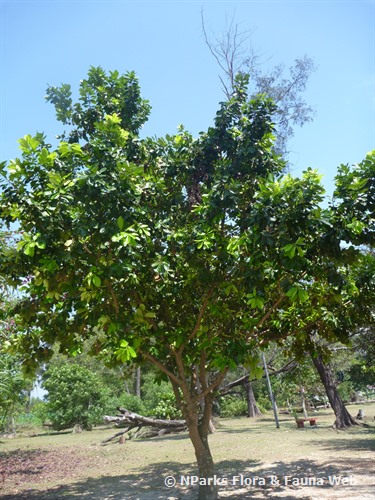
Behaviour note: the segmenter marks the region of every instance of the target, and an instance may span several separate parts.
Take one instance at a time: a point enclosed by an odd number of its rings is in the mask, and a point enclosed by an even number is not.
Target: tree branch
[[[209,394],[216,390],[220,385],[224,379],[228,371],[228,368],[218,373],[214,379],[214,381],[192,400],[197,402],[200,400],[204,398]]]
[[[119,312],[119,307],[116,295],[115,294],[112,286],[109,280],[106,280],[105,282],[109,290],[112,297],[115,309],[116,314],[116,318],[118,316]]]
[[[247,374],[234,381],[229,383],[220,389],[220,395],[224,395],[228,394],[230,390],[234,387],[244,384],[247,381],[254,382],[258,379],[249,380],[249,372]],[[277,375],[284,372],[290,371],[298,366],[298,362],[294,360],[291,360],[283,367],[277,370],[270,372],[269,375],[272,376]],[[267,378],[264,374],[261,378]]]
[[[167,375],[170,380],[175,382],[179,387],[182,387],[182,383],[180,379],[163,365],[159,360],[150,354],[142,351],[143,350],[140,350],[140,354],[151,363],[161,371]]]
[[[208,305],[209,300],[212,295],[214,290],[213,287],[211,287],[204,299],[203,303],[200,309],[196,323],[193,330],[192,331],[185,342],[183,342],[177,351],[177,352],[180,356],[183,352],[186,346],[189,342],[191,340],[195,337],[198,331],[202,321],[204,313]]]
[[[283,295],[278,298],[272,306],[267,312],[260,320],[255,327],[254,330],[256,330],[262,326],[263,324],[281,303],[284,299],[286,297],[284,293]]]

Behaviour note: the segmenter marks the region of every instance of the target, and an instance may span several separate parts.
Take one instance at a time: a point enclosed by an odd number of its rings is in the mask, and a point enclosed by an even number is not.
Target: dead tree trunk
[[[104,420],[106,423],[115,422],[117,427],[122,427],[125,429],[102,441],[103,445],[123,434],[125,434],[134,429],[138,432],[142,428],[148,427],[153,429],[153,431],[147,433],[148,437],[158,436],[174,432],[180,432],[186,430],[187,426],[185,420],[169,420],[157,419],[146,417],[119,407],[120,415],[114,416],[104,416]]]
[[[143,416],[139,414],[129,411],[124,408],[119,407],[117,408],[121,415],[113,416],[104,416],[104,422],[116,422],[117,426],[125,426],[129,425],[146,426],[161,428],[169,427],[174,428],[186,427],[186,422],[183,420],[168,420],[152,418]]]
[[[321,380],[324,386],[331,406],[336,416],[335,426],[339,429],[343,429],[357,424],[353,417],[349,414],[337,390],[330,367],[324,363],[321,355],[317,355],[316,357],[312,356],[313,362],[317,370]]]

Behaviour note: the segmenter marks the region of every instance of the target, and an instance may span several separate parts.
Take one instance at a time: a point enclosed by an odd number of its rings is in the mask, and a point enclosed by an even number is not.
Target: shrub
[[[341,383],[337,386],[337,388],[338,392],[342,400],[346,403],[351,401],[356,398],[355,397],[355,391],[351,382],[349,381],[345,381]]]
[[[31,402],[31,412],[38,421],[43,425],[48,419],[48,406],[47,402],[39,400],[36,400]]]
[[[227,396],[220,400],[220,416],[224,418],[235,417],[242,416],[247,414],[247,404],[245,399],[239,397],[231,396]]]
[[[84,429],[91,430],[93,425],[102,422],[102,420],[108,397],[108,391],[101,382],[98,376],[86,368],[73,364],[68,364],[51,368],[44,374],[43,386],[48,392],[48,416],[54,429],[61,430],[79,425]]]
[[[27,404],[28,396],[28,392],[32,386],[32,382],[24,377],[22,373],[20,359],[16,356],[0,352],[0,430],[10,430],[14,431],[14,420],[18,415],[23,413]]]
[[[272,409],[272,404],[270,400],[268,395],[259,394],[256,399],[257,405],[259,409],[262,413],[265,413],[267,411]]]
[[[140,414],[144,414],[146,410],[145,411],[145,406],[142,400],[138,397],[132,394],[126,393],[119,397],[115,397],[108,400],[106,405],[106,409],[105,413],[109,415],[113,415],[116,411],[116,407],[122,407],[130,411]]]
[[[181,411],[177,407],[175,397],[173,393],[171,393],[162,395],[157,405],[152,409],[151,414],[154,418],[169,419],[182,419],[182,415]]]
[[[152,373],[147,373],[144,378],[144,382],[142,387],[143,401],[145,410],[145,414],[157,418],[179,419],[182,418],[181,412],[178,408],[173,391],[169,382],[161,381],[155,383],[155,375]]]

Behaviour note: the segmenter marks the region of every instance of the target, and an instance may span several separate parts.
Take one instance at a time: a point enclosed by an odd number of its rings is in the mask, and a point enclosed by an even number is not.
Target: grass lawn
[[[239,500],[248,498],[321,499],[375,499],[375,419],[375,404],[360,406],[365,412],[365,426],[357,426],[347,431],[337,431],[331,427],[335,417],[331,410],[321,410],[317,415],[317,427],[298,429],[292,416],[280,415],[280,429],[276,429],[271,412],[258,419],[221,419],[216,422],[217,431],[210,438],[210,445],[217,467],[217,481],[220,485],[220,497]],[[101,441],[115,432],[112,428],[100,427],[92,431],[79,434],[46,432],[42,430],[25,431],[16,437],[0,437],[0,497],[11,499],[71,499],[86,498],[91,500],[118,499],[140,500],[195,499],[198,486],[185,483],[195,481],[196,470],[194,452],[186,433],[149,439],[131,440],[122,445],[117,443],[101,446]],[[168,489],[163,482],[168,475],[175,478],[177,484]],[[359,406],[350,406],[349,411],[356,416]],[[332,486],[329,481],[341,483]]]

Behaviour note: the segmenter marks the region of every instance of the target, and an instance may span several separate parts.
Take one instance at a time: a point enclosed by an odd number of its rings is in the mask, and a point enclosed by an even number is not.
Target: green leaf
[[[298,291],[298,298],[299,302],[304,302],[308,300],[309,296],[309,295],[306,291],[301,288]]]
[[[303,289],[299,286],[294,286],[290,288],[286,294],[291,300],[293,302],[305,302],[309,297],[308,293]]]
[[[255,297],[250,298],[247,303],[249,304],[251,308],[254,308],[263,309],[264,305],[264,300],[263,298],[259,296],[255,296]]]
[[[286,246],[282,247],[282,249],[285,255],[289,257],[290,259],[294,258],[294,257],[296,253],[297,252],[299,256],[303,256],[305,252],[304,251],[301,247],[305,244],[304,239],[305,238],[298,238],[296,242],[295,243],[287,244]]]
[[[23,169],[19,159],[15,159],[17,160],[12,160],[9,162],[8,169],[11,178],[18,177],[23,173]]]
[[[93,275],[92,278],[92,282],[96,287],[100,287],[101,285],[101,280],[97,275]]]
[[[117,219],[117,224],[121,232],[123,230],[125,222],[124,221],[123,217],[121,216],[120,215]]]
[[[40,143],[36,138],[34,138],[30,135],[25,135],[24,138],[20,139],[19,142],[21,150],[25,153],[30,153],[35,152]]]
[[[296,245],[294,244],[289,244],[285,246],[281,249],[283,250],[285,255],[286,255],[290,258],[293,258],[295,254],[296,250]]]
[[[131,347],[127,341],[123,339],[119,342],[120,347],[114,352],[116,358],[122,362],[127,362],[131,360],[133,358],[137,357],[137,354],[133,347]]]
[[[36,243],[34,242],[29,242],[25,244],[24,249],[24,253],[29,256],[31,257],[34,256]]]
[[[298,294],[298,288],[296,287],[292,287],[286,292],[286,296],[290,298],[293,303],[297,298]]]

